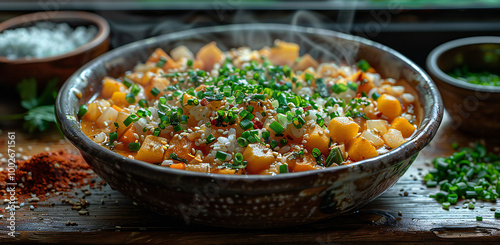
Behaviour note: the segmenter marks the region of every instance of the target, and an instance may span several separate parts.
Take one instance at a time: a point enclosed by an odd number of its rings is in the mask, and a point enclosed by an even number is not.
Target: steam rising
[[[235,10],[231,12],[225,10],[213,16],[193,11],[182,16],[178,19],[151,16],[135,17],[134,25],[112,22],[117,17],[122,19],[128,16],[112,16],[110,23],[114,30],[118,30],[117,37],[112,46],[116,47],[132,41],[174,32],[188,30],[203,26],[212,25],[254,23],[261,23],[262,19],[268,22],[288,24],[294,26],[308,27],[326,29],[333,27],[334,31],[347,33],[351,30],[355,9],[339,11],[336,23],[331,23],[331,18],[315,12],[302,10],[286,16],[276,15],[269,22],[269,17],[256,17],[252,12],[244,10]],[[218,46],[224,50],[241,46],[249,46],[253,49],[259,49],[265,46],[272,46],[277,38],[278,39],[299,44],[301,48],[301,55],[308,53],[319,61],[331,61],[339,63],[353,64],[356,60],[359,44],[352,42],[337,42],[335,38],[324,35],[307,35],[291,31],[280,30],[280,34],[262,30],[237,31],[228,41],[226,37],[223,41],[215,35],[199,35],[187,41],[175,43],[178,45],[186,45],[195,51],[203,45],[212,41],[218,41]],[[136,24],[146,20],[155,24]],[[231,47],[224,46],[224,43],[231,43]],[[215,22],[212,18],[218,18],[219,23]]]

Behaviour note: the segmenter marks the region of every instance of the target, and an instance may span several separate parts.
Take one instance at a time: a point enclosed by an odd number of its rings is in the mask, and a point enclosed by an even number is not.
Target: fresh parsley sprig
[[[24,127],[29,133],[33,133],[36,131],[46,131],[51,124],[56,122],[54,105],[57,94],[57,79],[54,79],[49,82],[39,96],[37,96],[37,81],[33,78],[29,78],[27,79],[23,79],[17,86],[18,91],[21,99],[21,106],[27,110],[26,112],[17,114],[5,115],[0,116],[0,121],[24,119]]]

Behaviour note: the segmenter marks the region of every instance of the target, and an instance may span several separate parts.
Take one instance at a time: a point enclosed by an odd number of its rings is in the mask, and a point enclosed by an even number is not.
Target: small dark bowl
[[[86,12],[74,11],[57,11],[49,12],[40,12],[19,16],[0,23],[0,32],[10,29],[33,26],[37,22],[47,21],[57,23],[65,23],[74,28],[78,26],[88,26],[92,25],[97,27],[98,32],[94,38],[87,43],[65,54],[43,58],[23,58],[12,60],[0,56],[0,73],[2,76],[0,84],[10,87],[14,86],[24,78],[34,77],[42,85],[51,79],[58,78],[60,85],[77,70],[87,62],[108,51],[109,47],[109,35],[110,31],[109,26],[106,20],[98,15]]]
[[[289,226],[313,222],[322,219],[354,211],[379,196],[402,176],[421,150],[428,144],[435,134],[442,119],[442,102],[436,87],[428,76],[412,62],[392,49],[362,38],[326,30],[274,24],[248,24],[211,27],[189,30],[148,39],[130,44],[109,52],[84,66],[66,82],[59,93],[56,103],[57,119],[65,136],[80,150],[83,156],[96,172],[114,188],[133,199],[138,203],[159,213],[179,218],[185,221],[216,226],[258,228]],[[382,76],[408,80],[416,89],[422,105],[420,127],[408,142],[386,154],[349,165],[311,171],[270,176],[254,175],[234,176],[193,172],[167,168],[123,157],[94,143],[80,130],[76,115],[79,105],[93,99],[101,87],[101,79],[105,76],[118,76],[131,69],[139,62],[144,62],[157,46],[169,50],[181,44],[195,51],[210,41],[216,41],[222,49],[244,46],[255,48],[272,45],[275,39],[297,42],[303,51],[323,60],[343,61],[351,64],[361,58],[365,59],[380,72]],[[83,97],[77,98],[78,91],[82,91]]]
[[[431,52],[427,58],[427,69],[436,83],[443,98],[445,108],[452,118],[454,123],[453,127],[477,136],[496,137],[500,136],[500,87],[471,84],[447,75],[456,68],[465,65],[472,71],[487,71],[496,73],[500,73],[500,37],[472,37],[455,40],[445,43],[437,47]]]

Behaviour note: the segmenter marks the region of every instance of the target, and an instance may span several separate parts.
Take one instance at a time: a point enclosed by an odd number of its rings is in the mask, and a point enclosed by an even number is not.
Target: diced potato
[[[186,47],[186,46],[182,45],[171,50],[170,53],[171,57],[175,60],[178,61],[182,58],[191,59],[191,61],[194,57],[193,53]]]
[[[118,124],[118,127],[116,131],[117,133],[118,138],[120,138],[123,134],[132,124],[125,126],[125,124],[123,122],[128,118],[129,114],[123,112],[119,112],[116,119],[116,123]]]
[[[152,98],[157,98],[166,93],[165,92],[165,91],[170,84],[170,82],[167,78],[163,77],[156,77],[156,76],[152,78],[150,83],[144,88],[146,96],[151,99]],[[154,96],[151,92],[151,91],[153,88],[157,88],[159,91],[158,95],[156,96]]]
[[[222,51],[217,47],[216,42],[211,42],[203,47],[199,50],[196,56],[198,60],[202,61],[204,69],[203,70],[209,71],[213,69],[214,64],[219,63],[222,61],[224,56]]]
[[[264,169],[269,168],[271,164],[276,160],[271,150],[259,143],[254,144],[249,144],[246,148],[243,153],[243,158],[247,163],[247,171],[251,174],[255,174],[259,172]]]
[[[333,77],[337,77],[339,73],[338,74],[338,69],[334,66],[335,65],[329,64],[322,63],[318,68],[318,75],[321,77],[328,77],[326,76]]]
[[[387,121],[385,120],[367,120],[366,122],[366,126],[368,130],[372,130],[373,132],[381,135],[387,132],[389,125]]]
[[[330,136],[334,142],[340,143],[345,142],[346,142],[352,139],[358,134],[359,130],[359,125],[352,120],[351,118],[345,117],[336,117],[331,120],[328,126]]]
[[[151,163],[158,163],[162,162],[164,158],[164,154],[165,150],[164,150],[163,146],[167,144],[167,140],[164,138],[151,135],[148,135],[144,140],[136,156],[135,155],[135,159],[140,160]]]
[[[88,108],[87,112],[84,116],[83,119],[88,120],[94,122],[100,117],[102,113],[101,108],[98,101],[95,101],[89,104],[88,103]]]
[[[109,125],[114,124],[112,123],[116,121],[118,115],[118,111],[111,107],[107,107],[101,115],[96,121],[97,125],[102,126],[106,126],[105,123],[106,123]]]
[[[126,88],[126,86],[122,83],[111,78],[107,77],[106,76],[103,80],[103,86],[101,92],[103,98],[108,99],[112,96],[114,92],[120,92],[122,88],[124,91]]]
[[[171,159],[170,156],[171,153],[175,153],[178,157],[185,159],[189,161],[193,159],[193,155],[191,155],[191,153],[194,143],[186,138],[183,138],[179,139],[178,137],[174,137],[169,141],[169,145],[174,146],[173,148],[169,148],[165,150],[164,158],[167,159]]]
[[[190,171],[199,172],[208,173],[210,170],[210,164],[206,163],[202,163],[198,164],[190,164],[186,165],[186,170]]]
[[[318,62],[308,54],[303,55],[300,60],[295,66],[294,69],[296,71],[302,71],[310,67],[313,67],[315,70],[318,66]]]
[[[406,118],[402,117],[396,117],[392,122],[390,128],[399,130],[402,134],[404,138],[408,138],[409,137],[414,133],[415,129],[415,128]]]
[[[329,144],[330,140],[329,135],[325,133],[324,129],[322,128],[318,125],[316,125],[311,133],[309,133],[310,138],[305,145],[307,150],[311,153],[314,148],[318,148],[323,154],[327,154],[329,151]]]
[[[114,92],[110,99],[112,102],[114,104],[118,106],[123,108],[124,107],[128,107],[129,105],[129,104],[126,99],[126,96],[127,94],[123,92]]]
[[[402,108],[400,103],[398,99],[395,97],[391,95],[387,94],[383,94],[377,99],[378,109],[378,110],[390,120],[392,120],[398,116],[400,116],[402,112]]]
[[[134,134],[136,134],[136,129],[134,125],[132,123],[130,127],[128,127],[119,140],[121,142],[125,145],[124,146],[128,147],[128,144],[136,141],[137,139]]]
[[[299,172],[311,170],[319,169],[319,167],[316,162],[315,158],[310,154],[305,154],[303,158],[298,158],[290,161],[294,163],[290,164],[289,162],[289,169],[291,169],[295,172]]]
[[[151,62],[158,63],[162,57],[166,60],[166,61],[162,68],[165,70],[173,69],[175,68],[179,68],[180,66],[178,63],[169,56],[168,57],[167,53],[160,48],[157,48],[152,55],[148,58],[147,62]]]
[[[389,147],[394,148],[395,148],[406,142],[402,134],[399,130],[395,129],[389,129],[388,132],[383,135],[383,138],[385,142]]]
[[[384,142],[380,136],[374,133],[370,130],[365,130],[362,134],[361,136],[369,141],[375,146],[379,147],[383,145],[384,143]]]
[[[290,43],[279,40],[275,42],[275,46],[270,49],[269,60],[275,65],[285,65],[292,66],[295,61],[299,56],[299,45],[294,43]]]
[[[362,137],[359,137],[354,139],[351,143],[349,148],[348,153],[351,158],[356,161],[359,161],[377,156],[378,156],[378,153],[375,147],[366,139]]]

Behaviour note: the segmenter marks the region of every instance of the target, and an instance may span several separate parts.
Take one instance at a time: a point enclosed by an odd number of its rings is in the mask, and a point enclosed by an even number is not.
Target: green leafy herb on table
[[[24,119],[24,128],[30,133],[37,131],[45,131],[51,124],[56,122],[54,105],[57,92],[57,80],[55,79],[51,80],[46,86],[39,96],[37,96],[37,82],[33,77],[28,79],[23,79],[17,86],[21,101],[21,106],[27,110],[25,113],[0,116],[0,120],[9,120]]]

